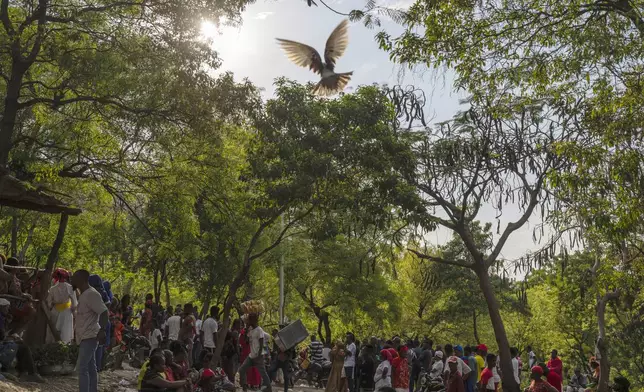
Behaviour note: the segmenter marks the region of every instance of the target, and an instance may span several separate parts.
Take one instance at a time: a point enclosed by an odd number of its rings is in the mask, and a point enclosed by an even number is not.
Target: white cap
[[[10,306],[10,302],[6,299],[2,298],[0,298],[0,306]]]
[[[441,351],[436,351],[435,354],[436,357],[440,359],[444,358],[443,357],[443,352]]]

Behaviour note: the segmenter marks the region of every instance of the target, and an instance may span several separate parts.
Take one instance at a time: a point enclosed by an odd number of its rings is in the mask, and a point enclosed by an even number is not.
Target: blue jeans
[[[82,340],[79,346],[78,362],[79,380],[79,392],[97,392],[98,388],[98,379],[95,352],[96,353],[98,346],[98,341],[95,337],[94,339],[88,339]]]

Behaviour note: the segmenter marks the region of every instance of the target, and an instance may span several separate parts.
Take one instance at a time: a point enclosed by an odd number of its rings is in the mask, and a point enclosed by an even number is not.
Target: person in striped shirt
[[[316,340],[316,335],[311,335],[311,342],[309,348],[309,354],[311,363],[323,363],[324,361],[323,355],[322,355],[324,347],[322,342]]]

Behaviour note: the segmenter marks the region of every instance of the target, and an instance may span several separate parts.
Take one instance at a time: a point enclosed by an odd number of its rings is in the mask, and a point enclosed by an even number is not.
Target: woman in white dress
[[[381,388],[386,387],[392,387],[391,376],[392,371],[391,367],[392,355],[387,349],[384,349],[380,352],[382,361],[377,368],[374,377],[375,387],[375,391],[377,391]]]
[[[68,344],[74,339],[73,322],[73,313],[77,306],[77,300],[76,295],[72,287],[68,282],[70,278],[69,272],[60,268],[55,270],[52,276],[54,284],[49,291],[47,301],[51,313],[51,318],[54,323],[56,328],[60,335],[61,341]]]

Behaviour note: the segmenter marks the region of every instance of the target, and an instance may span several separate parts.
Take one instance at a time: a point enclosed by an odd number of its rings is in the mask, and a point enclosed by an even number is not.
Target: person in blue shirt
[[[473,354],[472,349],[469,345],[464,348],[462,360],[469,365],[472,371],[470,372],[468,377],[465,381],[465,392],[475,392],[478,380],[478,376],[479,372],[478,365],[476,359]]]

